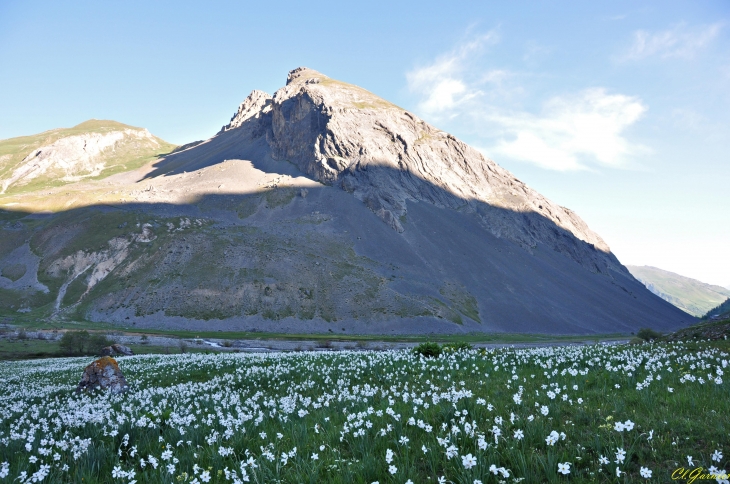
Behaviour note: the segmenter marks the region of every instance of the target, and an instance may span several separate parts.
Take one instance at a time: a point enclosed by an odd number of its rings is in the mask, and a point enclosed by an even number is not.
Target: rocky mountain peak
[[[293,83],[302,82],[306,82],[311,79],[315,79],[317,78],[322,79],[327,77],[315,70],[305,67],[299,67],[290,71],[287,76],[287,80],[286,84],[287,86]]]
[[[550,201],[478,151],[453,136],[430,125],[415,115],[360,87],[332,79],[312,69],[301,67],[288,72],[287,83],[271,97],[259,91],[252,92],[241,105],[226,130],[238,129],[243,145],[264,138],[273,158],[292,162],[303,172],[324,184],[341,188],[360,200],[388,225],[398,232],[406,231],[408,203],[425,202],[436,206],[475,214],[494,235],[511,239],[530,251],[542,242],[599,272],[610,269],[626,271],[611,254],[608,245],[573,212]],[[586,244],[578,250],[566,242],[572,236]]]
[[[270,104],[272,97],[268,93],[258,90],[253,90],[239,106],[238,110],[233,116],[228,124],[222,127],[221,133],[239,127],[250,118],[264,115],[270,111]]]

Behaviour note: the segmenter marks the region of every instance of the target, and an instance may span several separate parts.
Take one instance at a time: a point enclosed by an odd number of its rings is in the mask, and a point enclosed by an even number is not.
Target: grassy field
[[[424,358],[409,351],[310,353],[139,355],[118,360],[132,389],[125,394],[76,394],[73,390],[90,357],[0,363],[0,477],[10,482],[159,483],[326,482],[369,483],[606,482],[669,482],[680,467],[695,472],[720,472],[727,469],[730,446],[730,389],[724,375],[728,365],[728,341],[705,342],[547,347],[543,348],[445,351],[439,358]]]

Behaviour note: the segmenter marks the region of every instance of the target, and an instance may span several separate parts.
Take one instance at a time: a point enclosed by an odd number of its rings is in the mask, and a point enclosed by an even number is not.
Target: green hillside
[[[60,128],[33,135],[0,140],[0,184],[6,194],[16,194],[66,184],[71,180],[63,180],[64,176],[75,175],[81,178],[98,179],[137,168],[154,159],[173,150],[175,145],[153,136],[143,129],[108,120],[98,120],[92,119],[71,128]],[[80,167],[78,173],[69,173],[72,167],[63,172],[53,168],[41,173],[14,179],[28,161],[26,159],[36,150],[53,150],[59,140],[80,136],[107,135],[114,132],[123,133],[141,133],[137,136],[121,135],[119,140],[93,158],[93,162],[104,166],[97,175]],[[57,157],[63,158],[63,154],[59,153]]]
[[[702,318],[703,320],[712,319],[730,319],[730,297],[721,304],[713,308],[706,313]]]
[[[707,284],[697,280],[650,266],[627,266],[632,275],[644,284],[650,291],[684,311],[697,317],[701,317],[709,311],[725,301],[730,295],[730,290],[719,286]]]

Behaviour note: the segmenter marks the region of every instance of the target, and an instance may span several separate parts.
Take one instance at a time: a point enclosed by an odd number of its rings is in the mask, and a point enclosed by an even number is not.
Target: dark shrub
[[[112,345],[113,341],[109,340],[105,335],[96,333],[92,334],[85,330],[80,331],[68,331],[64,333],[60,340],[60,347],[63,353],[70,355],[96,355],[101,353],[102,348]]]
[[[655,340],[662,336],[661,332],[648,328],[640,328],[637,333],[637,337],[645,341]]]
[[[464,342],[455,342],[447,344],[442,348],[446,351],[452,351],[469,350],[473,349],[472,345],[468,343]]]
[[[442,347],[438,343],[430,342],[421,343],[421,344],[414,348],[415,353],[427,358],[438,358],[442,351]]]

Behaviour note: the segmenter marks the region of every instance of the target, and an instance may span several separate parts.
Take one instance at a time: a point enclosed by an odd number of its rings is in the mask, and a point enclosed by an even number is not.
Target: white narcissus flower
[[[570,465],[572,465],[568,462],[564,462],[566,463],[559,463],[558,466],[558,472],[564,475],[566,475],[570,473]]]
[[[477,462],[476,458],[470,453],[462,457],[462,463],[465,469],[470,469],[476,466]]]
[[[557,431],[552,431],[548,437],[546,438],[546,442],[548,446],[554,446],[558,441],[561,435],[556,432]]]
[[[651,478],[652,474],[652,471],[647,468],[642,466],[640,469],[640,475],[646,479]]]

